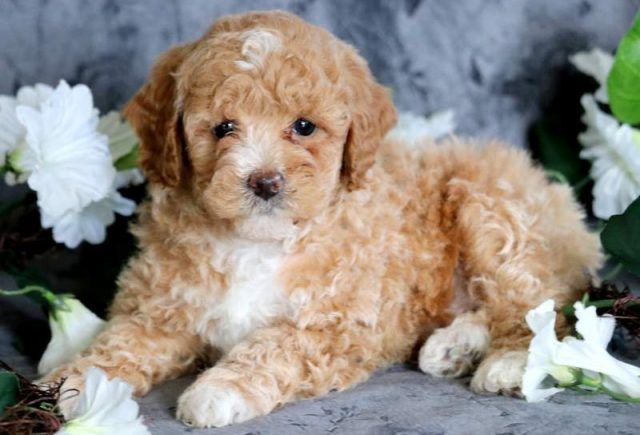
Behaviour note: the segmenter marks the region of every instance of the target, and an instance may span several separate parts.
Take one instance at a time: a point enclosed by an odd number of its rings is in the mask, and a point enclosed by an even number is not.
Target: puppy
[[[82,389],[82,373],[93,365],[132,384],[137,394],[144,394],[155,384],[194,370],[200,360],[211,364],[180,397],[176,416],[190,426],[224,426],[263,415],[288,402],[346,388],[366,379],[376,369],[417,356],[421,370],[434,376],[457,377],[473,373],[471,388],[478,393],[511,393],[520,386],[531,336],[524,320],[527,311],[549,297],[561,305],[575,300],[601,262],[598,239],[582,224],[583,214],[566,185],[551,184],[523,151],[493,143],[424,143],[419,152],[385,136],[397,119],[388,91],[375,81],[364,60],[354,50],[325,31],[284,12],[261,12],[222,18],[198,41],[170,49],[158,59],[147,82],[126,107],[126,115],[141,139],[140,163],[149,181],[150,200],[142,205],[133,231],[141,247],[119,278],[119,290],[110,309],[108,326],[82,355],[51,373],[47,379],[67,378],[66,385]]]

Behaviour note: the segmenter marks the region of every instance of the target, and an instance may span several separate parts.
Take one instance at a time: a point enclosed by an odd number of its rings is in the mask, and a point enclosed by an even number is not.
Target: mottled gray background
[[[221,15],[257,9],[286,9],[326,28],[355,45],[369,62],[378,79],[392,89],[399,108],[425,114],[444,108],[455,108],[462,134],[501,138],[526,147],[530,126],[544,114],[561,120],[566,103],[553,103],[578,81],[585,81],[569,66],[567,58],[572,52],[596,46],[612,51],[640,6],[640,0],[453,0],[338,1],[304,0],[225,1],[205,0],[0,0],[0,93],[14,93],[20,86],[40,82],[55,84],[61,79],[89,84],[102,111],[120,107],[142,83],[155,57],[169,46],[198,37],[211,22]],[[514,398],[478,396],[470,393],[464,381],[436,380],[409,366],[397,366],[377,374],[373,379],[351,390],[290,405],[269,416],[222,430],[191,431],[172,419],[176,398],[191,379],[182,379],[161,386],[141,401],[143,414],[154,434],[202,433],[247,434],[455,434],[638,433],[640,405],[620,403],[603,396],[579,396],[571,392],[555,396],[549,404],[529,405]],[[23,301],[0,300],[0,356],[26,375],[34,376],[36,357],[14,350],[17,332],[37,327],[47,330],[41,312]],[[106,260],[100,249],[86,245],[71,255],[81,263]],[[79,275],[61,268],[52,273],[66,292]],[[86,286],[84,302],[97,311],[104,302],[96,302],[96,286]],[[50,268],[65,263],[55,254],[42,261]],[[576,107],[578,92],[561,97]],[[94,275],[83,281],[97,283],[101,277]],[[0,284],[7,285],[0,272]]]
[[[0,93],[12,93],[21,85],[42,82],[54,84],[60,79],[85,83],[93,89],[98,106],[103,110],[121,106],[140,85],[155,57],[171,45],[196,38],[220,15],[258,9],[285,9],[323,26],[357,47],[370,64],[379,80],[393,89],[395,101],[401,109],[424,113],[451,107],[457,111],[461,133],[499,137],[521,145],[525,144],[526,130],[560,85],[559,78],[568,67],[567,55],[578,50],[598,45],[612,51],[640,6],[640,0],[373,0],[253,0],[249,1],[183,0],[163,1],[139,0],[0,0]]]

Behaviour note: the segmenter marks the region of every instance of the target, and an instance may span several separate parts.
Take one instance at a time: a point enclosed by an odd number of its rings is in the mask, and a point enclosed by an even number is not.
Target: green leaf
[[[540,121],[533,126],[533,138],[535,142],[532,146],[537,158],[543,164],[549,175],[558,180],[572,185],[578,197],[585,183],[584,180],[589,181],[588,168],[584,161],[579,158],[579,145],[568,141],[561,135],[556,133],[550,122],[546,121]]]
[[[126,170],[131,169],[138,168],[138,156],[139,146],[135,145],[133,149],[127,154],[122,157],[116,161],[114,165],[118,171]]]
[[[640,123],[640,13],[638,13],[635,18],[633,25],[627,32],[621,41],[617,51],[612,69],[609,75],[607,83],[610,105],[613,113],[620,121],[631,124],[635,124]]]
[[[0,372],[0,415],[4,414],[4,410],[8,407],[14,405],[17,401],[19,390],[19,385],[18,378],[12,373],[4,371],[6,372]]]
[[[623,214],[612,216],[601,233],[601,239],[604,250],[618,261],[630,272],[640,277],[640,196],[627,208]]]

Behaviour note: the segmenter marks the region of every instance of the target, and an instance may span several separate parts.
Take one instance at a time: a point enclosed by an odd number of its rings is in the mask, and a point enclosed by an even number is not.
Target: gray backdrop
[[[98,106],[103,110],[121,106],[140,85],[155,57],[170,45],[196,38],[220,15],[258,9],[285,9],[323,26],[356,46],[368,61],[379,80],[393,89],[395,101],[401,109],[425,114],[443,108],[455,108],[462,133],[498,137],[524,146],[527,129],[560,85],[558,77],[568,69],[567,56],[577,50],[597,45],[612,50],[640,7],[640,0],[395,0],[388,1],[340,0],[182,0],[164,1],[140,0],[0,0],[0,93],[12,93],[21,85],[42,82],[54,84],[60,79],[85,83],[93,89]]]
[[[524,146],[530,124],[542,115],[562,116],[561,110],[546,110],[550,102],[581,78],[569,66],[567,56],[577,50],[598,46],[612,50],[640,7],[640,0],[448,0],[362,1],[281,0],[243,1],[185,0],[0,0],[0,93],[12,93],[22,85],[43,82],[54,84],[61,78],[92,87],[98,105],[103,111],[121,106],[141,84],[156,55],[171,45],[195,38],[220,15],[255,9],[285,8],[323,26],[355,45],[369,61],[378,79],[392,88],[399,108],[425,114],[448,107],[456,109],[461,133],[502,138]],[[154,434],[343,434],[511,434],[582,433],[625,434],[638,432],[638,406],[614,401],[604,396],[579,396],[568,392],[554,397],[550,403],[531,405],[511,398],[472,395],[463,381],[438,380],[419,373],[415,367],[397,366],[375,375],[372,380],[348,391],[292,404],[269,416],[217,431],[188,429],[173,419],[176,398],[192,378],[174,381],[157,388],[140,402],[145,420]],[[35,362],[42,349],[34,343],[30,358],[12,347],[17,335],[37,326],[46,331],[44,318],[34,305],[8,299],[0,304],[0,357],[28,376],[34,376]],[[40,261],[50,269],[62,264],[56,274],[57,288],[68,291],[78,279],[78,272],[68,272],[58,254]],[[88,297],[82,300],[94,310],[104,308],[104,301],[96,301],[96,284],[104,280],[109,288],[114,280],[93,275],[84,278]],[[74,259],[92,263],[109,259],[114,253],[84,244]],[[48,336],[30,334],[28,344],[38,340],[45,344]],[[580,93],[570,95],[574,106]]]

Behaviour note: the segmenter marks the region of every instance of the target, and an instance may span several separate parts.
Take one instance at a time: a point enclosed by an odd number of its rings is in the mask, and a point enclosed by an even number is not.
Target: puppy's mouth
[[[234,229],[236,234],[241,237],[246,239],[258,241],[274,241],[287,239],[298,234],[299,229],[294,221],[287,217],[274,214],[269,216],[262,215],[241,219],[234,221]]]
[[[286,208],[285,192],[281,192],[271,198],[265,199],[256,195],[250,191],[246,193],[247,205],[251,212],[251,214],[264,215],[274,214],[275,212],[280,211]]]
[[[286,206],[286,202],[283,195],[276,198],[271,198],[270,200],[256,199],[251,198],[251,207],[250,212],[241,217],[235,218],[233,223],[236,234],[247,239],[261,241],[269,241],[282,240],[295,235],[298,230],[297,224],[297,220],[292,218]]]

